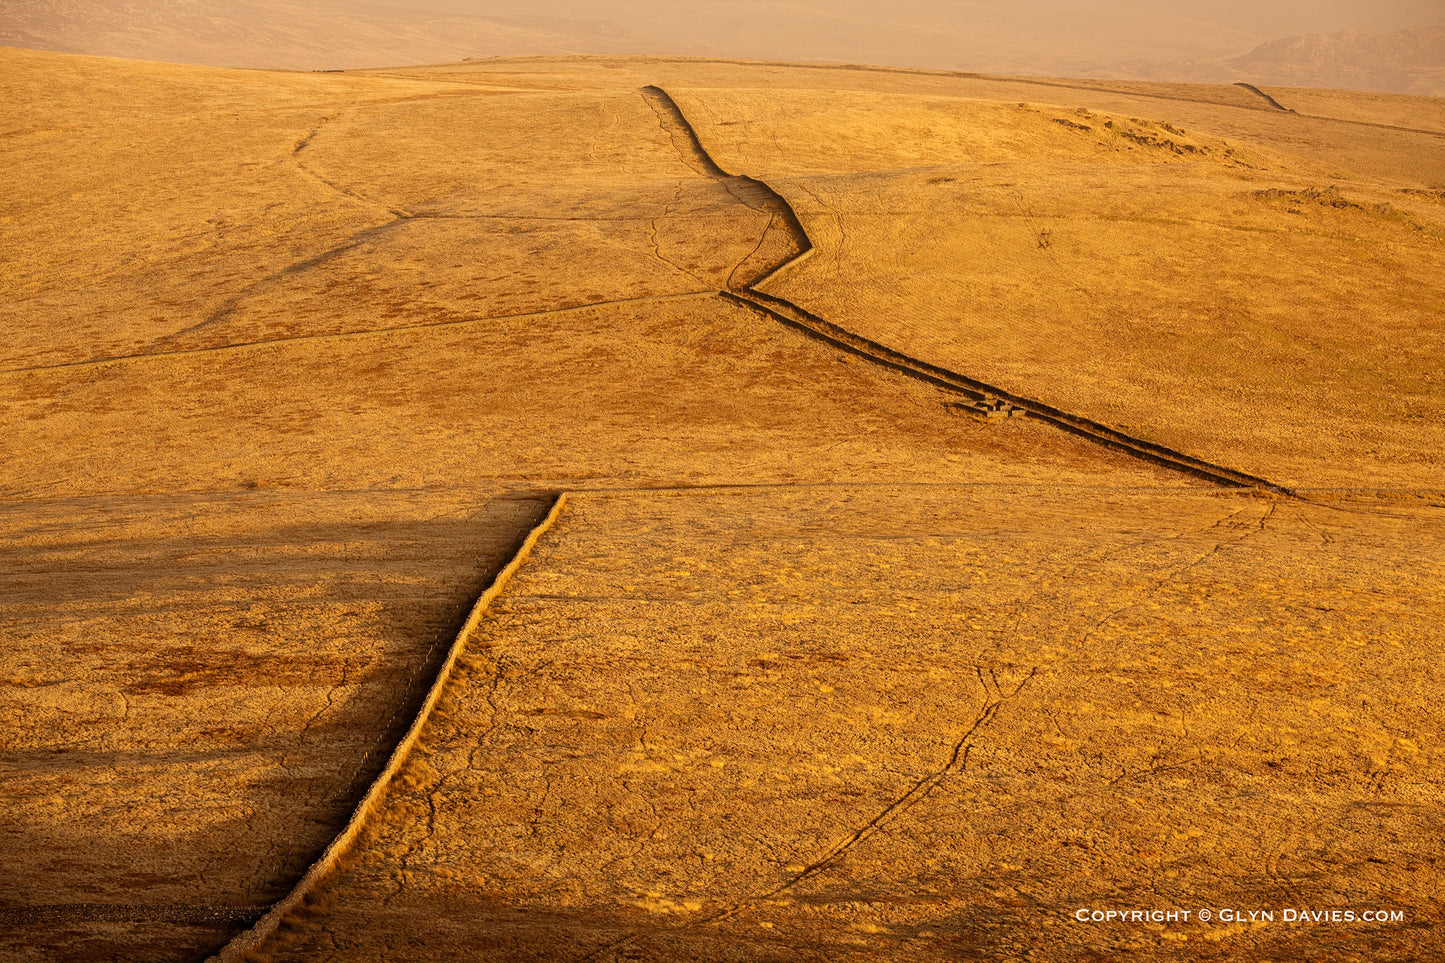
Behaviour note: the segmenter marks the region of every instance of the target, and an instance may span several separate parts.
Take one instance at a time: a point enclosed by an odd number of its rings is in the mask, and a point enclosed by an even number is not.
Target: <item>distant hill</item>
[[[684,7],[667,0],[413,0],[126,0],[0,0],[0,45],[158,61],[244,67],[298,69],[380,67],[455,62],[470,58],[571,54],[687,55],[939,68],[1013,75],[1092,77],[1330,87],[1445,96],[1445,26],[1419,27],[1420,20],[1356,11],[1351,18],[1295,0],[1280,0],[1260,12],[1227,2],[1209,12],[1162,8],[1149,0],[1117,0],[1098,8],[1050,0],[1021,5],[999,0],[901,0],[885,12],[869,0],[834,0],[825,7],[799,0],[695,0]],[[1413,28],[1381,33],[1358,30],[1270,39],[1302,22],[1334,30],[1343,24],[1368,25],[1384,31],[1413,23]]]
[[[1227,62],[1233,67],[1274,85],[1299,86],[1328,86],[1401,93],[1445,96],[1445,27],[1408,29],[1384,35],[1367,31],[1347,31],[1332,35],[1309,35],[1290,37],[1270,42]]]
[[[1445,97],[1445,26],[1406,29],[1390,33],[1352,30],[1331,34],[1297,35],[1269,41],[1242,55],[1228,58],[1174,62],[1137,61],[1119,65],[1107,71],[1109,76],[1157,80],[1208,82],[1248,82],[1279,86],[1322,87]]]

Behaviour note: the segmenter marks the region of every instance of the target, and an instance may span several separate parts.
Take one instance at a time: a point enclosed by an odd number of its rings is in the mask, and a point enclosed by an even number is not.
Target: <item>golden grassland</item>
[[[1445,513],[1406,518],[1204,493],[885,488],[576,496],[560,529],[494,608],[365,845],[298,929],[274,942],[272,960],[462,957],[480,935],[493,959],[575,959],[606,947],[605,959],[1071,959],[1078,949],[1148,955],[1189,939],[1255,959],[1294,952],[1300,933],[1259,928],[1080,925],[1071,915],[1078,906],[1407,906],[1412,925],[1368,933],[1311,933],[1315,952],[1406,954],[1422,940],[1437,886],[1435,785],[1420,774],[1440,764],[1429,651],[1444,642],[1436,619],[1399,601],[1430,595],[1445,570],[1438,553]],[[1398,550],[1406,530],[1423,536],[1414,550]]]
[[[1360,175],[1339,183],[1243,145],[1174,126],[1095,111],[896,96],[706,92],[680,95],[725,166],[756,171],[789,198],[819,250],[766,287],[837,323],[941,365],[1228,465],[1298,488],[1429,485],[1441,476],[1445,418],[1438,278],[1445,274],[1445,208],[1407,190],[1431,181],[1382,183]]]
[[[1425,99],[1301,91],[1294,115],[1239,87],[1080,82],[649,58],[548,58],[335,74],[230,71],[1,50],[0,577],[0,761],[0,955],[7,959],[194,959],[215,951],[289,890],[341,827],[409,724],[471,604],[562,490],[570,502],[469,638],[419,744],[344,862],[256,958],[918,959],[1252,958],[1414,959],[1431,946],[1438,918],[1439,724],[1442,521],[1442,157],[1438,105]],[[1302,497],[1220,488],[1027,419],[975,420],[951,392],[816,341],[725,296],[777,266],[758,286],[895,351],[1299,491]],[[1077,923],[1075,908],[1389,907],[1404,923],[1305,928]],[[809,254],[753,189],[708,170],[639,88],[666,87],[717,164],[776,189],[808,232]]]

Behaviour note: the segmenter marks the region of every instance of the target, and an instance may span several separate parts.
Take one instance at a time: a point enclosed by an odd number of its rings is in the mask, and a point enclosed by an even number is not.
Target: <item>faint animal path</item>
[[[229,299],[199,323],[160,338],[152,344],[152,348],[161,347],[184,337],[228,320],[235,314],[241,303],[277,281],[322,265],[355,249],[367,241],[416,217],[413,212],[384,203],[343,186],[318,172],[302,160],[302,156],[325,127],[341,115],[339,110],[322,118],[291,150],[290,159],[298,171],[337,194],[389,214],[393,220],[358,231],[345,241],[327,251],[295,262],[248,286],[239,294]]]
[[[492,666],[487,691],[487,702],[492,712],[486,728],[478,734],[469,751],[466,767],[456,767],[440,776],[424,793],[428,806],[426,833],[421,840],[410,843],[400,855],[401,871],[395,880],[394,891],[382,900],[383,906],[389,906],[393,900],[404,892],[413,857],[424,850],[437,833],[437,798],[443,791],[448,781],[464,773],[476,770],[477,756],[490,739],[497,726],[497,719],[501,712],[496,703],[496,693],[507,666],[506,658],[499,655]],[[472,668],[467,661],[463,660],[463,670]]]
[[[1034,668],[1007,694],[992,667],[986,677],[982,668],[975,667],[976,676],[983,689],[983,704],[977,715],[954,743],[947,762],[939,769],[924,776],[867,822],[791,878],[744,903],[739,903],[730,909],[696,921],[700,924],[724,919],[746,909],[749,902],[771,898],[824,871],[838,862],[860,843],[877,832],[885,825],[926,799],[952,774],[964,771],[977,734],[990,723],[1003,705],[1015,698],[1037,676],[1038,668]]]
[[[366,205],[384,210],[395,218],[404,219],[412,217],[412,213],[402,209],[393,207],[344,187],[321,175],[303,162],[300,157],[308,148],[323,128],[340,116],[339,110],[326,116],[304,137],[293,148],[290,156],[297,169],[335,192]]]
[[[392,219],[382,224],[362,229],[340,244],[324,252],[295,262],[249,285],[237,295],[228,299],[201,322],[165,336],[152,343],[151,348],[162,347],[186,336],[227,321],[235,314],[242,302],[275,283],[289,277],[320,266],[357,248],[367,241],[402,224],[414,216],[411,212],[393,207],[344,187],[318,173],[301,160],[302,155],[325,127],[341,115],[339,110],[322,118],[291,150],[290,158],[298,171],[342,196],[389,214]]]
[[[1292,492],[1261,477],[1218,465],[1122,432],[1092,420],[1004,390],[904,354],[838,326],[781,297],[757,290],[757,285],[814,247],[790,203],[761,181],[727,173],[710,156],[676,102],[662,89],[651,85],[641,90],[686,163],[693,169],[723,180],[733,194],[754,209],[785,214],[780,224],[793,235],[798,253],[772,266],[758,279],[730,287],[722,296],[825,343],[968,399],[966,406],[980,412],[1001,402],[1081,438],[1151,463],[1231,487],[1251,487],[1292,496]]]
[[[686,266],[670,258],[663,252],[661,240],[659,236],[660,223],[672,214],[673,206],[681,202],[684,188],[683,182],[679,181],[672,200],[664,206],[663,213],[649,222],[649,240],[653,254],[656,258],[675,270],[700,284],[707,284],[706,279],[700,277]]]
[[[1102,627],[1124,613],[1138,608],[1165,585],[1183,573],[1199,566],[1228,546],[1234,546],[1264,531],[1268,522],[1274,516],[1279,503],[1271,501],[1259,517],[1239,523],[1233,521],[1247,510],[1242,508],[1232,512],[1212,525],[1208,531],[1223,530],[1234,530],[1242,533],[1234,538],[1223,538],[1197,557],[1187,562],[1158,569],[1150,585],[1142,591],[1142,598],[1114,609],[1095,621],[1082,635],[1077,644],[1086,645]]]
[[[856,847],[880,831],[888,824],[925,800],[950,776],[965,771],[977,735],[991,723],[1003,705],[1015,699],[1037,675],[1039,667],[1033,667],[1023,679],[1007,691],[992,668],[985,670],[976,666],[975,674],[983,690],[982,705],[975,716],[954,741],[948,758],[940,768],[921,777],[875,815],[789,878],[767,889],[747,896],[720,910],[683,921],[676,929],[680,930],[724,921],[750,909],[758,903],[775,897],[826,871],[840,862]],[[594,960],[607,953],[627,946],[635,937],[627,936],[594,949],[583,956],[579,960]]]
[[[643,303],[664,303],[720,296],[714,289],[668,295],[658,295],[594,302],[568,307],[506,315],[496,315],[326,333],[288,336],[194,348],[185,348],[166,351],[151,351],[66,362],[27,366],[0,370],[0,376],[57,370],[239,350],[283,343],[367,337],[393,333],[562,315],[601,308]]]
[[[821,197],[817,191],[806,185],[800,183],[795,185],[800,190],[808,195],[818,206],[820,210],[828,215],[832,222],[838,238],[836,248],[831,254],[831,259],[825,270],[830,270],[837,274],[842,273],[842,257],[847,244],[847,233],[840,211]]]
[[[293,263],[249,285],[239,294],[226,300],[221,306],[200,322],[160,338],[150,344],[150,348],[160,348],[192,334],[229,320],[239,308],[242,302],[270,286],[286,278],[322,265],[355,249],[367,241],[404,223],[408,216],[358,231],[342,243],[322,253]],[[161,354],[169,352],[151,351],[150,354]]]

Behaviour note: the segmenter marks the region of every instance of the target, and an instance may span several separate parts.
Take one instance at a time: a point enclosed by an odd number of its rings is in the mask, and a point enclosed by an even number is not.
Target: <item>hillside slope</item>
[[[1442,166],[1437,119],[1415,101],[1319,95],[1293,114],[1240,87],[1092,83],[655,58],[549,58],[326,74],[223,70],[0,50],[0,161],[0,632],[0,958],[20,960],[267,958],[573,955],[667,959],[1082,957],[1092,955],[1420,958],[1436,944],[1439,865],[1430,843],[1445,772],[1438,714],[1445,499],[1439,484]],[[1388,910],[1385,922],[1303,928],[1078,919],[1080,908]],[[1168,441],[1181,457],[1225,459],[1301,490],[1183,471],[1145,446]],[[347,826],[343,850],[288,911],[267,915]],[[979,396],[987,378],[1034,408]]]

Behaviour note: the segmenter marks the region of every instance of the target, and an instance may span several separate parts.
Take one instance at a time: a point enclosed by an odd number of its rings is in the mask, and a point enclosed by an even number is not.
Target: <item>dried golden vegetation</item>
[[[1411,958],[1430,945],[1439,859],[1427,845],[1439,808],[1439,653],[1442,160],[1430,118],[1392,100],[1389,131],[1318,98],[1294,116],[1239,88],[1079,83],[638,58],[534,60],[325,75],[225,72],[4,50],[0,498],[6,645],[0,655],[0,875],[0,955],[15,959],[171,959],[213,952],[286,893],[343,825],[418,709],[468,609],[561,489],[575,496],[474,632],[412,755],[337,872],[301,899],[254,958],[987,958],[1294,954],[1303,939],[1333,955]],[[949,387],[804,335],[732,296],[758,285],[881,347],[1305,492],[1305,499],[1220,489],[1031,419],[974,420]],[[1078,924],[1075,908],[1120,904],[1393,908],[1407,924],[1316,930]],[[808,238],[795,237],[763,194],[701,162],[640,87],[664,85],[718,166],[763,180],[795,209]]]
[[[386,959],[465,955],[480,935],[491,959],[895,959],[1072,958],[1073,949],[1163,955],[1183,938],[1251,957],[1290,953],[1297,931],[1079,925],[1074,909],[1138,901],[1169,906],[1384,905],[1407,907],[1416,927],[1432,913],[1434,782],[1419,775],[1439,765],[1439,726],[1429,711],[1438,677],[1421,651],[1445,643],[1428,612],[1399,602],[1429,595],[1445,570],[1437,554],[1445,514],[1360,516],[1302,504],[1197,493],[1045,493],[1007,488],[595,496],[574,498],[563,530],[517,579],[480,633],[368,844],[327,891],[325,911],[273,944],[268,959]],[[1379,954],[1407,954],[1422,933],[1407,926],[1368,937]],[[1321,952],[1349,952],[1357,943],[1336,932],[1310,937]],[[1422,536],[1422,550],[1398,550],[1407,530]],[[616,532],[627,532],[631,552],[617,555]]]
[[[1438,322],[1439,277],[1445,274],[1444,217],[1419,202],[1408,186],[1356,175],[1342,185],[1300,186],[1298,166],[1279,156],[1162,121],[981,102],[883,96],[698,90],[678,95],[701,121],[700,135],[727,165],[761,175],[791,200],[818,248],[811,259],[771,281],[767,289],[871,338],[942,365],[1218,462],[1297,488],[1423,485],[1440,476],[1445,412],[1438,379],[1445,336]]]

